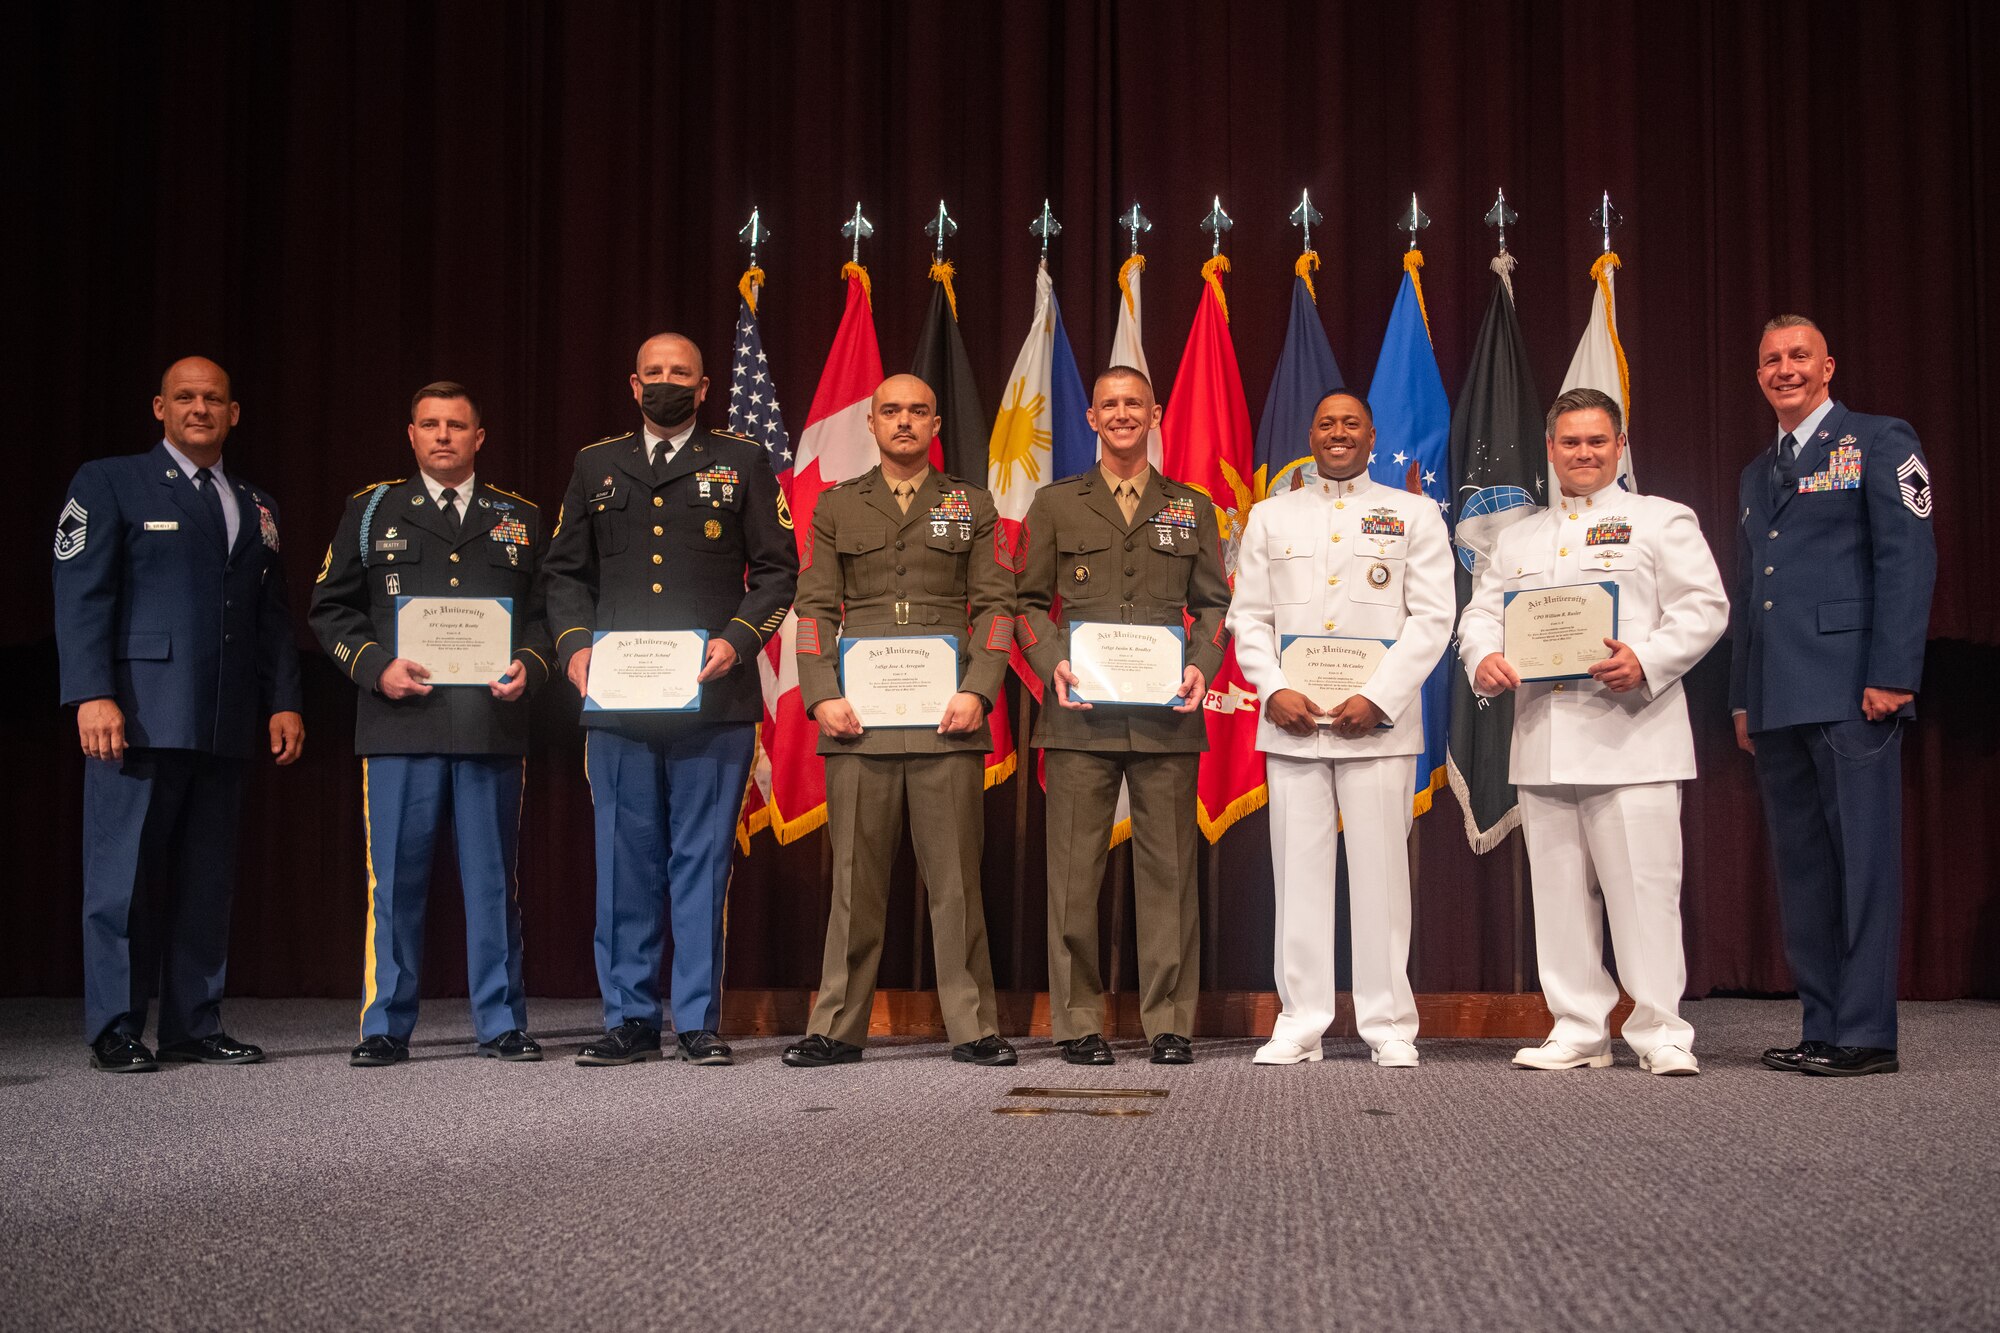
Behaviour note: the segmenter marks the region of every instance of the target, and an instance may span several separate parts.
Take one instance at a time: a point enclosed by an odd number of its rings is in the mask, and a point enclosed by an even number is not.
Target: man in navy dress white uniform
[[[54,586],[62,704],[76,707],[84,774],[84,888],[85,1034],[94,1067],[119,1073],[153,1070],[156,1058],[142,1041],[151,996],[159,995],[158,1059],[172,1062],[242,1064],[262,1060],[261,1049],[228,1036],[220,1020],[242,791],[249,760],[263,748],[282,766],[296,761],[304,744],[298,659],[288,612],[275,499],[222,466],[223,444],[241,415],[226,372],[211,360],[192,356],[168,367],[152,406],[165,438],[148,452],[88,461],[74,477],[55,529]]]
[[[1778,419],[1771,441],[1741,473],[1731,697],[1738,746],[1754,755],[1775,865],[1787,953],[1804,1008],[1800,1042],[1764,1052],[1763,1062],[1776,1069],[1828,1076],[1896,1072],[1896,1011],[1901,903],[1901,741],[1920,683],[1936,564],[1929,471],[1915,431],[1903,420],[1855,413],[1829,397],[1834,362],[1820,329],[1801,315],[1781,315],[1767,323],[1758,349],[1757,380]]]

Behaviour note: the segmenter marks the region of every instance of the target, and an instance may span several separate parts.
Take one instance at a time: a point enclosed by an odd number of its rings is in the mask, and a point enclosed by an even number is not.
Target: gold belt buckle
[[[895,623],[901,627],[909,624],[910,603],[904,599],[894,602],[895,614]]]

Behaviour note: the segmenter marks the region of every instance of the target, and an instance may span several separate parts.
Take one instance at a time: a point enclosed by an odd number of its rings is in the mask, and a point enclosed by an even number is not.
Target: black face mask
[[[641,406],[645,416],[657,425],[674,426],[688,419],[694,414],[697,386],[666,381],[644,383],[641,387]]]

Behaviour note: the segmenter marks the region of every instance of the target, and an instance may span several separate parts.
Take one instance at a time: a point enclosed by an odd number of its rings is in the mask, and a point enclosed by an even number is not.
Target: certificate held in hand
[[[840,641],[840,675],[842,692],[863,728],[920,727],[937,728],[959,686],[959,649],[956,635],[926,635],[882,637],[843,637]]]
[[[1590,665],[1613,655],[1603,640],[1617,638],[1618,584],[1605,581],[1507,592],[1504,607],[1504,655],[1524,682],[1588,678]]]
[[[431,686],[488,685],[508,673],[513,659],[512,598],[459,598],[400,596],[396,600],[396,637],[393,655],[421,665],[430,673],[424,682]]]
[[[701,687],[697,678],[705,662],[708,633],[700,630],[635,632],[601,631],[594,633],[583,707],[585,711],[691,712],[700,709]]]
[[[1369,684],[1394,640],[1317,635],[1282,635],[1279,664],[1287,686],[1301,693],[1326,713],[1330,713]]]
[[[1172,707],[1183,703],[1179,693],[1184,678],[1185,632],[1180,626],[1152,626],[1116,623],[1072,622],[1069,627],[1069,663],[1078,683],[1070,691],[1072,699],[1097,705],[1114,704]]]

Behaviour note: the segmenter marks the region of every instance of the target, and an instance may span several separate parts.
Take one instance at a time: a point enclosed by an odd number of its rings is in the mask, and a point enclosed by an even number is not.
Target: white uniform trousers
[[[1691,1050],[1693,1029],[1677,1014],[1686,979],[1680,912],[1682,865],[1679,782],[1609,785],[1520,786],[1520,810],[1531,870],[1538,966],[1543,993],[1556,1022],[1551,1037],[1579,1052],[1596,1054],[1609,1046],[1608,1019],[1620,989],[1603,965],[1603,922],[1608,917],[1619,977],[1635,1005],[1620,1034],[1640,1057],[1668,1044]],[[1591,886],[1593,871],[1601,892],[1602,910]]]
[[[1276,903],[1276,980],[1283,1008],[1272,1035],[1307,1046],[1315,1045],[1335,1018],[1336,828],[1345,839],[1350,893],[1353,1000],[1358,1033],[1373,1050],[1392,1039],[1416,1040],[1418,1017],[1407,969],[1411,925],[1408,838],[1417,755],[1344,760],[1295,758],[1267,752]]]

